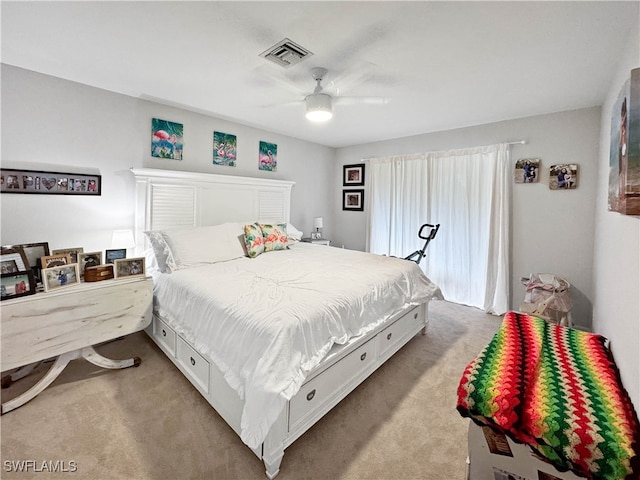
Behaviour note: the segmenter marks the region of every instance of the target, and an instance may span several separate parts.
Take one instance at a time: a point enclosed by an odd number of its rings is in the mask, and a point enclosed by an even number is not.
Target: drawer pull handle
[[[190,361],[193,367],[194,365],[195,367],[196,362],[193,357],[190,357]]]
[[[392,332],[391,332],[389,333],[388,333],[387,337],[386,335],[387,340],[390,340],[392,337]]]
[[[414,315],[414,319],[417,319],[418,315],[418,313],[415,313]]]
[[[166,337],[166,332],[163,328],[162,333],[162,335]]]
[[[364,361],[367,355],[367,352],[364,352],[360,357],[361,361]]]
[[[314,397],[316,393],[316,389],[315,388],[306,395],[306,399],[309,401],[311,401]]]

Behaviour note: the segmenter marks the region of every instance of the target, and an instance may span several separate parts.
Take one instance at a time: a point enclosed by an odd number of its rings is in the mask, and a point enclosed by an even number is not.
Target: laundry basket
[[[550,322],[566,326],[570,326],[570,311],[572,307],[572,303],[570,291],[570,285],[568,281],[554,274],[536,273],[526,277],[521,277],[521,283],[526,286],[526,290],[524,302],[519,308],[523,312],[540,317]]]

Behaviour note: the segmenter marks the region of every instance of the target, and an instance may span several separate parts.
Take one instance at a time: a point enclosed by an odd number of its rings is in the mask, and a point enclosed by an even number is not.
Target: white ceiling
[[[602,104],[619,59],[614,53],[624,49],[633,25],[639,21],[638,2],[423,2],[322,2],[310,1],[288,2],[57,2],[1,1],[2,62],[136,97],[173,105],[329,146],[338,147]],[[330,93],[351,96],[378,96],[391,98],[387,105],[334,105],[334,118],[325,124],[313,124],[304,119],[304,104],[300,102],[315,86],[309,70],[317,65],[330,69],[325,81]],[[258,55],[285,37],[312,51],[314,55],[285,70]]]

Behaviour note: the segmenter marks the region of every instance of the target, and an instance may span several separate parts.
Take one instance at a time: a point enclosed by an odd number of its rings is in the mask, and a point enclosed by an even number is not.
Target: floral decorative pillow
[[[264,251],[267,252],[277,250],[283,250],[288,248],[287,229],[287,224],[259,224],[262,231],[264,242]]]
[[[265,247],[263,233],[259,224],[256,223],[244,225],[244,241],[247,249],[247,253],[250,258],[254,258],[256,257],[265,251]]]

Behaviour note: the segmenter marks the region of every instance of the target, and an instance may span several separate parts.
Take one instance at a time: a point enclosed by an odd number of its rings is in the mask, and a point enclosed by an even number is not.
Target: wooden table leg
[[[81,357],[98,366],[111,369],[120,369],[140,365],[141,361],[140,357],[135,357],[123,360],[113,360],[105,357],[97,353],[93,347],[87,347],[60,355],[56,359],[54,363],[44,377],[28,390],[17,397],[2,404],[2,409],[1,413],[4,414],[23,405],[40,393],[56,379],[64,369],[70,361]]]

